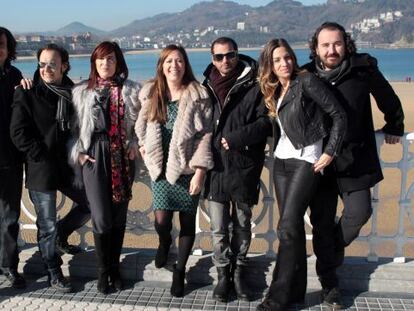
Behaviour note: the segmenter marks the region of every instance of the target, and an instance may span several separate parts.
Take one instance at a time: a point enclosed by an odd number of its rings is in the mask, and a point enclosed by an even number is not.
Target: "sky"
[[[195,4],[203,0],[91,0],[11,0],[2,2],[0,25],[9,29],[14,33],[19,32],[54,31],[72,22],[78,21],[88,26],[94,27],[103,30],[112,30],[125,25],[137,19],[140,19],[162,13],[180,12]],[[254,7],[262,6],[268,4],[272,0],[232,0],[241,4],[247,4]],[[305,5],[309,5],[325,3],[327,0],[298,0]]]

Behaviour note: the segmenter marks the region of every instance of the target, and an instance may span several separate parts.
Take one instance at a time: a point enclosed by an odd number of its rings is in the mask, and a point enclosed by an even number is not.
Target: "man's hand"
[[[33,80],[26,78],[22,78],[20,82],[20,87],[21,85],[23,89],[28,90],[32,88],[33,86]],[[17,85],[16,87],[18,87]]]
[[[229,150],[229,146],[226,139],[223,137],[222,136],[221,143],[224,149]]]
[[[393,135],[389,134],[385,134],[387,133],[384,134],[385,138],[385,142],[388,144],[396,144],[401,142],[401,138],[402,137]]]

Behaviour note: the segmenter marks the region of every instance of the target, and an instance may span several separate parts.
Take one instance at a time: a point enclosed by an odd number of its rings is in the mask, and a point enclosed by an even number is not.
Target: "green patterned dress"
[[[191,196],[189,193],[190,182],[193,175],[181,175],[174,185],[172,185],[165,179],[165,172],[169,149],[170,141],[171,141],[174,124],[178,113],[178,106],[177,101],[173,101],[167,103],[167,123],[161,126],[162,134],[163,162],[163,172],[159,178],[151,183],[153,196],[153,209],[158,210],[181,211],[195,214],[196,213],[199,200],[199,195]]]

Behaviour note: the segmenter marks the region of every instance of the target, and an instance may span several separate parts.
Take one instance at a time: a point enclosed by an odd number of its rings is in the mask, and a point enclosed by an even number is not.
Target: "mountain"
[[[88,32],[92,33],[98,36],[103,36],[107,34],[107,32],[105,31],[99,30],[99,29],[84,25],[83,23],[77,22],[73,22],[59,29],[54,32],[56,35],[65,36],[76,34],[80,34]]]
[[[181,12],[177,13],[160,14],[152,17],[134,21],[109,33],[114,36],[127,36],[136,35],[156,37],[172,33],[187,32],[191,33],[196,29],[202,30],[210,26],[224,30],[235,29],[238,22],[244,22],[246,26],[245,31],[229,33],[242,44],[262,44],[272,37],[283,37],[292,42],[307,41],[318,26],[326,21],[335,21],[350,29],[351,25],[367,19],[377,17],[382,13],[393,11],[402,11],[402,16],[399,20],[392,23],[384,23],[380,28],[368,33],[362,33],[354,31],[353,36],[360,40],[367,40],[379,43],[390,43],[398,41],[403,37],[414,37],[414,8],[412,0],[331,0],[324,4],[308,6],[304,5],[300,2],[292,0],[274,0],[264,6],[254,8],[247,5],[241,5],[235,2],[222,0],[200,2]],[[267,27],[267,33],[259,32],[260,27]],[[207,42],[213,35],[205,37]]]

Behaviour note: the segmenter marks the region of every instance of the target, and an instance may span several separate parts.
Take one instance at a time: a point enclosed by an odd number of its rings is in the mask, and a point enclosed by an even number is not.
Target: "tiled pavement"
[[[222,311],[239,310],[247,311],[254,310],[260,301],[262,294],[257,294],[253,302],[242,302],[234,299],[227,304],[215,302],[212,298],[212,285],[198,287],[191,283],[187,289],[185,297],[181,298],[175,298],[169,295],[169,282],[134,282],[128,283],[126,289],[118,293],[112,293],[106,296],[97,292],[96,281],[87,279],[74,282],[74,293],[68,294],[60,294],[48,288],[46,282],[46,277],[36,278],[32,277],[28,278],[28,287],[23,290],[15,290],[8,287],[4,277],[0,275],[0,310],[11,310],[15,311],[32,310],[83,310],[87,311],[98,310],[212,310]],[[371,311],[390,310],[407,310],[414,311],[414,294],[383,293],[371,292],[357,293],[347,292],[344,300],[347,310]],[[307,294],[305,305],[291,305],[288,310],[330,310],[329,308],[320,304],[319,291],[312,291]]]

